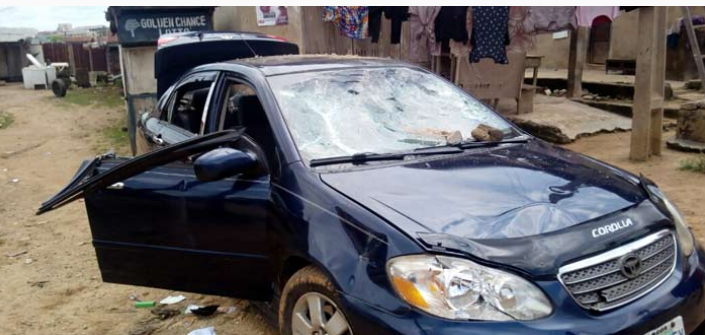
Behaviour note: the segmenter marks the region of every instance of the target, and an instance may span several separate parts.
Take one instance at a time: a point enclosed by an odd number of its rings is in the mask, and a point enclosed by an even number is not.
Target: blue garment
[[[471,63],[475,63],[484,58],[492,58],[496,63],[503,64],[508,64],[505,47],[508,40],[508,31],[509,7],[487,6],[473,6],[472,9],[473,31],[472,29],[471,43],[473,46],[469,59]]]

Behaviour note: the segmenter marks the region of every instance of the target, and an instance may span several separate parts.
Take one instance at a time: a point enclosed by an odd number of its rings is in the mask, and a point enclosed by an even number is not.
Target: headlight
[[[682,252],[686,257],[691,255],[694,250],[694,238],[683,216],[680,211],[669,199],[664,196],[663,199],[664,204],[670,213],[673,219],[676,229],[678,241]]]
[[[659,188],[654,185],[648,185],[647,187],[649,191],[653,196],[657,197],[656,201],[660,200],[670,214],[674,222],[677,234],[678,243],[681,249],[681,251],[686,257],[691,255],[694,250],[694,238],[685,219],[678,208],[666,196]]]
[[[541,290],[527,281],[515,275],[476,264],[470,261],[452,257],[428,255],[415,255],[395,258],[388,262],[388,274],[397,293],[408,303],[431,314],[448,319],[465,319],[495,321],[520,320],[533,320],[548,316],[552,311],[551,304]]]

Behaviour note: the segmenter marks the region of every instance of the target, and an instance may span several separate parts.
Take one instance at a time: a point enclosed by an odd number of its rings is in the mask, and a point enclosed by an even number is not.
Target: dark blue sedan
[[[609,334],[674,335],[703,334],[705,315],[705,257],[676,206],[649,180],[531,137],[452,84],[420,68],[392,60],[348,57],[278,56],[210,64],[188,71],[164,93],[155,111],[139,118],[137,145],[141,155],[131,159],[105,155],[84,163],[67,187],[42,205],[39,214],[84,197],[103,281],[269,301],[277,310],[281,334],[523,334]],[[491,138],[476,136],[477,129],[490,129]]]

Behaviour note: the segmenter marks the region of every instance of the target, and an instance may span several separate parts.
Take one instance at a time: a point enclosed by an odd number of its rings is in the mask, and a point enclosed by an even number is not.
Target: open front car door
[[[243,135],[243,129],[217,132],[196,137],[131,159],[106,155],[84,162],[77,173],[65,188],[40,206],[37,214],[42,214],[60,207],[78,199],[84,198],[95,249],[103,281],[109,282],[222,295],[252,299],[263,299],[270,293],[271,267],[266,251],[266,225],[269,214],[270,182],[266,167],[254,169],[259,155],[248,137]]]

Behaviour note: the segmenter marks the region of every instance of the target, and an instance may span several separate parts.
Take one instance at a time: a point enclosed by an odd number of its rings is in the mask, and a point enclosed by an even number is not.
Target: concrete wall
[[[274,35],[282,37],[302,47],[301,7],[297,6],[287,6],[289,21],[287,25],[271,26],[258,27],[255,6],[224,6],[215,8],[214,17],[214,29],[220,31],[248,31]]]
[[[609,59],[636,59],[638,44],[637,40],[638,34],[638,16],[639,11],[635,10],[627,13],[623,13],[614,20],[611,27]]]
[[[619,59],[636,59],[637,53],[638,19],[638,10],[627,13],[624,13],[615,19],[612,26],[612,31],[610,43],[610,58]],[[667,17],[667,29],[671,27],[678,19],[683,16],[681,7],[675,6],[669,6]],[[690,6],[691,15],[698,15],[705,16],[705,7]]]
[[[529,55],[534,55],[543,56],[541,67],[549,69],[564,69],[568,67],[570,47],[570,33],[569,31],[566,38],[554,39],[553,34],[549,33],[536,35],[536,41],[535,48],[527,51]]]
[[[123,72],[126,75],[125,82],[127,86],[127,94],[132,95],[147,93],[156,93],[157,88],[154,76],[154,57],[156,50],[156,46],[150,46],[148,47],[120,48]]]
[[[125,88],[128,130],[132,150],[133,154],[136,153],[136,147],[135,136],[137,120],[142,113],[151,112],[156,104],[157,100],[156,95],[157,88],[156,81],[154,77],[154,55],[156,51],[156,46],[123,48],[121,45],[119,49],[120,55],[120,63],[124,77],[123,80]]]

